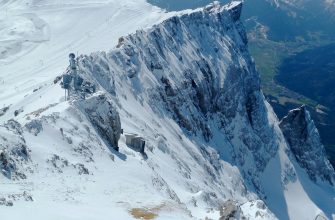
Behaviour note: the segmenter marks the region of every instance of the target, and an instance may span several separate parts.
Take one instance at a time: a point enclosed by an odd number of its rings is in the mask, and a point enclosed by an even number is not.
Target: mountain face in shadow
[[[257,66],[262,78],[262,87],[267,98],[280,118],[287,114],[290,109],[298,107],[303,104],[307,105],[319,130],[322,140],[325,145],[332,164],[335,164],[335,121],[333,116],[335,112],[334,100],[334,69],[333,65],[335,34],[335,11],[334,3],[327,1],[298,0],[287,2],[281,0],[245,0],[242,15],[248,34],[250,51],[255,60]],[[147,0],[150,3],[170,11],[201,7],[213,2],[208,0],[183,1],[177,0]],[[221,0],[222,3],[228,3],[228,0]],[[322,111],[318,106],[322,106]]]

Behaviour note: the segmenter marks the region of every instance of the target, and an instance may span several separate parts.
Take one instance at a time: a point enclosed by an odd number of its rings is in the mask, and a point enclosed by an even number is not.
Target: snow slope
[[[64,68],[67,64],[67,57],[70,52],[81,53],[88,53],[114,47],[117,43],[117,39],[121,36],[133,32],[138,29],[148,27],[171,15],[162,13],[159,9],[148,4],[144,1],[131,0],[123,1],[99,0],[70,1],[60,0],[55,1],[19,0],[2,1],[0,3],[0,84],[0,106],[7,106],[23,100],[25,95],[43,85],[63,72]]]
[[[279,125],[279,121],[265,100],[260,88],[259,76],[248,52],[246,34],[240,21],[241,3],[235,2],[226,6],[215,4],[202,9],[184,12],[177,16],[163,13],[144,2],[127,0],[120,2],[67,1],[50,4],[46,1],[8,1],[0,3],[2,8],[10,8],[9,13],[16,16],[32,12],[47,24],[48,41],[21,41],[21,36],[31,36],[40,31],[36,28],[14,32],[13,39],[23,45],[19,53],[11,52],[2,59],[1,74],[4,81],[0,98],[2,106],[10,106],[0,118],[3,124],[0,128],[1,148],[0,205],[0,219],[54,219],[131,219],[145,214],[160,219],[216,219],[227,214],[228,210],[236,210],[235,218],[264,219],[315,219],[323,216],[331,218],[335,211],[334,201],[335,189],[328,181],[323,181],[321,173],[315,173],[316,179],[311,179],[308,172],[298,162]],[[58,82],[54,83],[54,78],[65,72],[67,53],[78,50],[82,54],[113,47],[109,52],[96,52],[78,57],[79,72],[85,81],[96,85],[97,93],[86,95],[86,101],[80,98],[82,94],[73,92],[70,101],[64,101],[64,92]],[[136,133],[146,139],[145,155],[127,147],[123,134],[118,144],[119,152],[113,149],[121,128],[127,133]],[[155,23],[158,25],[137,32],[117,40],[120,36]],[[330,182],[334,181],[333,177],[334,171],[330,170]],[[74,19],[68,19],[69,13]],[[327,160],[320,155],[320,160]]]

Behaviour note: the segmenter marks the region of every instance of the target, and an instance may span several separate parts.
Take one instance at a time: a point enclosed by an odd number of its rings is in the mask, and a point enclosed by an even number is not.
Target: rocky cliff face
[[[247,38],[242,24],[239,19],[242,8],[240,1],[224,6],[215,3],[205,8],[175,16],[147,30],[141,30],[131,35],[120,38],[118,47],[108,52],[97,52],[90,55],[83,55],[78,58],[78,72],[86,83],[96,88],[95,92],[82,90],[72,94],[70,101],[58,103],[41,109],[34,119],[25,117],[21,122],[27,124],[22,134],[27,140],[27,144],[31,150],[31,160],[38,161],[39,166],[27,177],[34,179],[36,185],[41,185],[35,180],[41,178],[47,182],[52,182],[54,189],[41,189],[35,193],[61,191],[65,187],[72,188],[64,196],[82,204],[104,203],[97,208],[104,213],[111,208],[118,209],[122,206],[124,216],[130,217],[126,210],[137,213],[144,210],[135,208],[140,205],[147,212],[159,215],[174,214],[169,218],[189,219],[194,218],[218,218],[224,216],[247,217],[258,219],[297,219],[321,216],[330,216],[335,210],[317,199],[307,186],[324,195],[325,201],[331,201],[335,194],[334,188],[323,181],[334,172],[326,167],[321,173],[315,167],[329,164],[323,153],[318,158],[306,155],[318,165],[303,163],[305,157],[300,149],[302,145],[315,150],[318,143],[312,128],[303,137],[299,131],[311,123],[310,119],[294,121],[293,126],[290,119],[283,120],[280,129],[278,120],[262,94],[259,76],[247,49]],[[146,140],[146,157],[128,148],[121,133],[121,127],[127,132],[137,134]],[[325,188],[304,177],[307,172],[312,178],[318,176]],[[304,204],[301,208],[294,206],[299,202]],[[109,147],[119,147],[119,153]],[[43,147],[46,143],[51,147],[47,150]],[[49,177],[49,171],[58,178]]]
[[[303,168],[307,168],[310,177],[320,176],[324,180],[329,180],[334,171],[329,169],[329,163],[324,153],[308,159],[317,166],[304,166],[300,162],[308,158],[302,158],[296,150],[303,145],[291,144],[290,138],[300,140],[295,134],[288,134],[284,130],[284,134],[290,146],[287,146],[279,128],[277,119],[272,110],[266,102],[260,88],[260,80],[254,64],[247,50],[247,40],[244,28],[239,19],[241,14],[242,4],[235,2],[227,6],[222,7],[215,3],[201,10],[179,16],[173,17],[147,31],[139,31],[135,34],[126,37],[120,38],[118,48],[107,53],[97,53],[90,56],[83,56],[79,58],[79,65],[82,72],[94,81],[100,89],[108,92],[111,97],[121,103],[120,109],[127,109],[128,96],[134,96],[136,101],[160,117],[167,118],[174,121],[182,128],[182,132],[192,140],[205,143],[219,153],[219,157],[214,159],[202,154],[211,163],[206,168],[210,179],[220,185],[221,181],[219,177],[223,167],[216,161],[224,158],[234,165],[238,166],[247,188],[252,189],[262,198],[268,197],[267,187],[264,183],[264,174],[271,161],[283,151],[285,156],[279,160],[289,160],[290,154],[290,148]],[[280,171],[281,184],[283,188],[292,181],[297,181],[298,174],[293,163],[286,161]],[[308,144],[316,149],[321,143],[313,141]],[[315,140],[315,134],[310,132],[305,138]],[[107,83],[99,84],[99,78],[108,78]],[[321,165],[326,172],[319,172],[315,168]],[[211,203],[215,203],[216,199],[210,198]],[[184,160],[177,155],[179,161]],[[301,124],[296,127],[305,127]]]
[[[0,127],[0,167],[2,175],[9,179],[16,180],[22,179],[26,179],[26,172],[23,168],[30,162],[29,150],[26,144],[26,142],[23,136],[23,130],[20,124],[13,120],[7,121],[7,123]]]
[[[303,105],[301,108],[290,111],[288,115],[281,120],[280,126],[293,154],[297,160],[301,167],[305,168],[310,177],[315,181],[318,179],[330,181],[329,182],[334,185],[334,169],[326,158],[326,153],[324,147],[321,143],[319,134],[313,122],[309,113]]]
[[[260,90],[260,79],[253,62],[247,50],[247,40],[245,31],[239,19],[241,14],[242,4],[234,4],[222,8],[219,4],[215,3],[203,10],[168,19],[168,20],[146,32],[140,30],[135,34],[120,39],[119,48],[108,53],[99,53],[78,58],[80,69],[102,89],[109,92],[112,96],[120,92],[122,85],[122,78],[126,77],[139,99],[145,100],[156,114],[166,114],[178,123],[186,132],[195,136],[200,135],[209,143],[214,137],[213,132],[219,131],[224,134],[235,163],[242,167],[246,177],[260,191],[257,175],[264,170],[266,164],[277,151],[278,147],[273,138],[274,132],[267,117],[267,109],[263,95]],[[101,85],[99,78],[110,78]],[[219,150],[224,146],[218,146]]]
[[[104,94],[101,94],[96,96],[90,97],[84,101],[79,101],[76,103],[77,107],[83,111],[84,115],[89,119],[93,126],[97,131],[98,134],[102,137],[104,141],[106,141],[108,147],[118,150],[118,142],[120,138],[121,134],[121,124],[119,115],[112,103],[110,102]]]

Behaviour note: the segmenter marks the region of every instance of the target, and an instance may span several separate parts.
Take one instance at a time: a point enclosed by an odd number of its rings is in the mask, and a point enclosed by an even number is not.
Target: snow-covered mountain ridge
[[[127,219],[138,216],[141,211],[151,214],[159,219],[194,219],[217,218],[232,215],[237,218],[264,219],[314,219],[323,216],[331,218],[334,211],[334,173],[323,153],[317,158],[313,155],[296,153],[305,146],[323,151],[309,117],[302,118],[310,125],[307,137],[299,142],[290,141],[291,131],[298,127],[304,128],[306,124],[288,119],[280,123],[261,93],[259,77],[248,51],[245,30],[239,19],[242,8],[242,3],[234,2],[225,6],[214,4],[202,10],[197,10],[172,17],[146,31],[142,30],[120,39],[117,47],[108,52],[99,52],[78,57],[78,70],[85,82],[95,85],[97,91],[82,98],[82,92],[72,92],[71,101],[64,101],[63,92],[58,82],[54,85],[48,85],[25,98],[25,103],[15,119],[7,122],[1,127],[2,149],[1,157],[3,176],[1,180],[3,203],[14,207],[0,207],[4,219],[21,219],[23,214],[28,218],[41,219]],[[147,141],[144,155],[127,147],[121,128],[127,133],[137,133]],[[4,113],[3,118],[12,119],[18,103]],[[226,213],[232,205],[237,213]],[[311,165],[303,166],[303,160],[309,161]],[[315,159],[317,163],[318,171],[312,163]],[[118,141],[119,152],[114,150]]]

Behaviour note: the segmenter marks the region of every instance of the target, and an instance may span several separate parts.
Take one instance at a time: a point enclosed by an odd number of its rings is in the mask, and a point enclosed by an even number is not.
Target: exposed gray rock
[[[21,108],[14,111],[14,116],[16,117],[17,116],[24,111],[22,106]]]
[[[53,155],[51,158],[47,159],[47,163],[50,164],[51,168],[50,169],[52,172],[63,173],[68,169],[73,169],[77,170],[78,174],[81,175],[86,175],[90,174],[89,170],[84,166],[86,165],[79,163],[75,163],[77,164],[72,163],[65,158],[61,157],[58,155]]]
[[[8,121],[4,124],[4,126],[7,130],[11,131],[16,134],[21,135],[22,135],[23,131],[22,127],[20,123],[12,119]]]
[[[78,169],[79,176],[80,175],[84,175],[82,174],[88,175],[89,174],[89,170],[82,164],[77,164],[73,166],[77,169]]]
[[[54,155],[49,159],[47,159],[47,163],[49,163],[51,165],[53,173],[54,172],[63,173],[63,170],[67,167],[69,166],[69,161],[67,159],[63,158],[62,158],[58,155]]]
[[[79,72],[80,76],[84,78],[86,82],[91,84],[94,85],[94,90],[100,90],[102,89],[108,92],[108,93],[115,94],[115,82],[113,77],[114,73],[112,68],[109,66],[111,65],[108,61],[107,53],[103,52],[99,56],[95,56],[95,53],[90,56],[81,56],[78,58],[79,60],[78,64],[79,68]]]
[[[29,132],[36,136],[43,130],[43,128],[41,120],[35,120],[37,119],[33,120],[26,124],[25,127]]]
[[[22,135],[23,131],[20,123],[13,120],[10,120],[0,127],[0,168],[3,175],[10,179],[25,179],[26,177],[24,168],[29,168],[23,165],[28,163],[30,158],[29,151],[24,138]]]
[[[173,200],[179,204],[182,204],[176,193],[170,187],[162,177],[156,174],[156,175],[152,177],[152,184],[155,189],[159,191],[163,194],[167,195],[169,198]]]
[[[7,198],[1,197],[0,200],[0,206],[13,206],[13,202],[10,200],[5,199]]]
[[[108,100],[107,96],[103,94],[93,96],[85,100],[78,101],[76,104],[83,112],[90,121],[98,133],[108,144],[108,145],[118,151],[118,142],[120,138],[121,134],[121,123],[119,115],[116,109],[110,100]]]
[[[0,118],[2,116],[9,110],[10,106],[6,106],[0,109]]]
[[[220,210],[220,216],[219,220],[232,220],[239,219],[238,216],[240,215],[241,209],[239,204],[238,203],[231,200],[227,200],[222,206]]]
[[[15,169],[15,164],[10,159],[7,153],[3,151],[1,151],[0,154],[0,167],[3,175],[9,178],[11,177],[11,174],[14,169]]]
[[[280,123],[280,127],[296,159],[302,168],[305,168],[311,179],[315,181],[319,178],[326,180],[333,184],[334,184],[335,173],[333,168],[327,158],[324,146],[322,145],[319,134],[311,117],[308,111],[305,106],[290,111],[287,116],[282,119]]]
[[[7,200],[5,205],[8,206],[13,206],[13,202],[9,200],[8,202]]]

